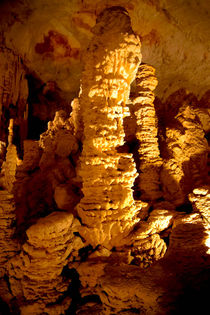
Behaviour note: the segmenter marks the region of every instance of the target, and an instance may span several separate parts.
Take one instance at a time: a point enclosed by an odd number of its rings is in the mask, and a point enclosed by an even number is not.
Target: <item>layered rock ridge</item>
[[[158,139],[157,117],[154,105],[154,101],[155,97],[154,92],[158,82],[155,76],[155,70],[152,66],[145,64],[140,64],[136,77],[136,90],[132,98],[132,102],[134,107],[133,109],[136,119],[136,137],[139,142],[139,157],[140,163],[139,170],[139,189],[141,192],[141,199],[154,200],[160,198],[162,194],[160,186],[160,169],[162,165],[162,161],[159,150]]]

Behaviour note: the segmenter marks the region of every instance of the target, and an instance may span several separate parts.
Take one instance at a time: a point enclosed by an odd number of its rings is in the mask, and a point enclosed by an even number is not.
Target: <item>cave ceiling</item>
[[[52,81],[56,83],[66,99],[70,100],[78,93],[81,74],[83,67],[83,53],[86,49],[93,35],[91,31],[96,22],[96,18],[105,8],[113,6],[120,6],[126,9],[131,19],[132,28],[136,34],[140,36],[142,47],[142,62],[155,66],[159,84],[156,90],[156,95],[163,98],[180,88],[185,88],[199,97],[203,95],[209,87],[209,68],[208,64],[209,52],[209,20],[209,2],[204,0],[148,0],[115,0],[104,1],[100,0],[44,0],[9,0],[0,2],[0,44],[15,51],[23,60],[28,69],[44,82]]]

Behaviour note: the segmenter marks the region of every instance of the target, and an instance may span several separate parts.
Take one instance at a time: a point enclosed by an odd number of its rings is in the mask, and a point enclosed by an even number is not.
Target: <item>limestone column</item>
[[[155,200],[161,197],[162,194],[160,188],[160,170],[162,163],[159,150],[157,132],[158,134],[157,119],[154,104],[154,90],[156,87],[158,82],[155,76],[155,70],[151,65],[143,64],[139,66],[136,78],[136,94],[133,99],[134,111],[136,118],[137,129],[136,130],[136,136],[139,141],[139,157],[140,161],[139,180],[139,188],[142,193],[142,198],[148,200]]]
[[[141,59],[139,38],[132,31],[129,18],[124,10],[110,8],[104,11],[99,18],[93,31],[94,35],[87,52],[84,57],[85,64],[80,95],[80,103],[84,127],[84,135],[83,150],[81,160],[80,174],[83,182],[83,197],[77,208],[83,224],[80,233],[88,243],[94,246],[101,244],[109,248],[126,242],[125,238],[136,223],[140,220],[136,218],[137,209],[134,202],[132,187],[137,174],[132,154],[117,153],[118,147],[124,144],[124,135],[123,118],[130,114],[126,105],[130,91],[130,84],[134,80]]]

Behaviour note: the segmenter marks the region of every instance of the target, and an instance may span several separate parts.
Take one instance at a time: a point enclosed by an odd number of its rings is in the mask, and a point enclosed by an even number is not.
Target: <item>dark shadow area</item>
[[[0,315],[10,315],[11,313],[9,307],[6,302],[4,302],[0,297]]]
[[[67,101],[62,98],[60,94],[60,90],[55,82],[51,81],[45,83],[38,78],[34,73],[32,73],[27,75],[28,84],[29,90],[28,103],[29,107],[28,118],[28,139],[39,140],[40,135],[47,130],[47,125],[49,121],[53,120],[56,111],[63,109],[67,112],[67,116],[70,112],[70,107]]]
[[[207,298],[210,281],[210,255],[206,252],[210,249],[205,245],[206,233],[201,219],[194,223],[187,223],[178,225],[173,229],[170,237],[171,239],[168,250],[164,258],[158,263],[150,268],[154,273],[159,264],[165,271],[165,275],[161,282],[161,287],[164,288],[165,294],[159,299],[159,303],[165,308],[170,310],[167,314],[205,314],[205,312],[209,307],[209,302]]]

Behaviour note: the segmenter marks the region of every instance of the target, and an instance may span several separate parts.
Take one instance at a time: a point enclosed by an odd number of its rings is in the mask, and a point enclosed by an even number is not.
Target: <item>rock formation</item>
[[[155,69],[147,64],[143,64],[139,66],[136,78],[136,90],[134,98],[133,96],[134,113],[136,117],[136,136],[139,142],[139,157],[140,161],[139,174],[139,187],[142,193],[141,198],[150,200],[154,200],[160,198],[162,194],[160,190],[160,168],[162,164],[162,160],[160,157],[157,134],[158,133],[157,126],[157,119],[155,109],[153,104],[155,96],[153,92],[157,85],[157,80],[155,76]]]
[[[79,173],[82,178],[83,185],[82,189],[84,196],[77,208],[83,224],[80,233],[85,240],[94,247],[101,244],[109,248],[126,242],[125,238],[138,220],[136,216],[137,209],[134,202],[131,188],[136,176],[135,165],[131,154],[118,153],[116,149],[124,144],[123,118],[129,113],[126,104],[129,95],[131,82],[133,81],[140,61],[140,44],[138,38],[132,33],[128,16],[120,10],[112,11],[106,10],[98,21],[94,30],[94,36],[85,57],[86,65],[82,79],[82,88],[80,98],[80,103],[84,126],[84,137],[83,148]]]
[[[48,216],[39,220],[36,224],[30,227],[26,232],[28,238],[27,242],[23,244],[21,253],[9,261],[9,274],[11,290],[14,296],[18,297],[21,306],[22,297],[26,301],[20,309],[22,314],[29,314],[31,311],[34,314],[40,314],[46,312],[49,314],[55,314],[56,310],[60,314],[64,312],[65,307],[68,308],[71,302],[69,298],[67,302],[60,306],[60,309],[53,309],[53,305],[63,294],[68,288],[70,281],[65,281],[61,275],[63,267],[67,264],[67,258],[69,259],[73,249],[78,249],[78,242],[74,242],[77,237],[73,233],[78,231],[79,221],[75,220],[72,214],[61,212],[54,212]],[[48,304],[52,306],[47,307]],[[82,241],[79,245],[81,246]]]
[[[6,160],[3,164],[2,179],[2,185],[4,189],[0,190],[0,238],[0,278],[3,278],[7,273],[7,261],[12,257],[16,255],[19,249],[19,245],[18,241],[14,239],[15,225],[16,221],[15,204],[14,196],[12,193],[15,180],[16,171],[17,163],[17,153],[15,145],[12,144],[13,132],[13,120],[11,118],[9,128],[8,145],[7,149]]]
[[[166,139],[164,153],[163,153],[165,157],[163,167],[161,174],[161,179],[163,186],[164,197],[168,200],[171,201],[177,205],[183,204],[186,200],[187,194],[195,187],[205,183],[207,170],[207,163],[208,145],[202,125],[193,107],[190,103],[191,95],[188,96],[184,91],[182,96],[182,94],[177,93],[177,98],[174,94],[174,100],[171,107],[171,112],[172,116],[170,116],[170,107],[168,107],[168,116],[166,122],[165,133]],[[167,100],[166,104],[170,104],[171,97]],[[177,111],[174,116],[173,110]],[[172,107],[175,103],[177,107]]]
[[[19,249],[19,245],[17,241],[14,240],[13,235],[15,231],[15,219],[16,221],[15,208],[14,197],[12,194],[5,190],[1,191],[0,192],[0,234],[0,278],[2,278],[6,273],[6,264],[8,260],[12,257],[16,255]]]
[[[16,129],[16,138],[20,138],[18,140],[20,145],[22,144],[24,139],[26,139],[27,135],[27,130],[28,108],[27,102],[28,92],[28,86],[27,81],[25,77],[26,73],[24,68],[22,64],[21,58],[17,55],[13,53],[13,51],[4,47],[0,47],[0,61],[1,59],[0,71],[1,75],[0,76],[0,140],[6,141],[8,135],[7,130],[9,123],[9,119],[14,119],[14,125]]]
[[[119,0],[113,8],[113,0],[103,1],[75,0],[71,5],[64,0],[56,4],[52,1],[44,5],[32,0],[28,4],[23,0],[19,4],[17,14],[8,13],[11,4],[0,4],[0,44],[1,70],[0,79],[0,313],[28,315],[35,314],[102,314],[189,314],[191,305],[197,314],[205,313],[209,306],[203,295],[209,288],[210,242],[210,185],[208,145],[210,131],[209,90],[198,101],[198,97],[205,90],[207,78],[199,83],[200,70],[205,69],[206,52],[202,54],[204,45],[196,33],[191,39],[191,28],[185,41],[181,29],[185,30],[184,23],[180,26],[173,10],[174,1],[169,10],[167,2],[161,3]],[[189,80],[189,58],[193,59],[192,80]],[[185,87],[195,87],[196,76],[196,95],[187,91]],[[20,56],[4,46],[14,47]],[[15,11],[18,6],[12,1]],[[141,50],[144,58],[141,65]],[[148,57],[155,52],[155,58]],[[81,76],[80,91],[78,83]],[[168,21],[165,25],[161,19]]]

